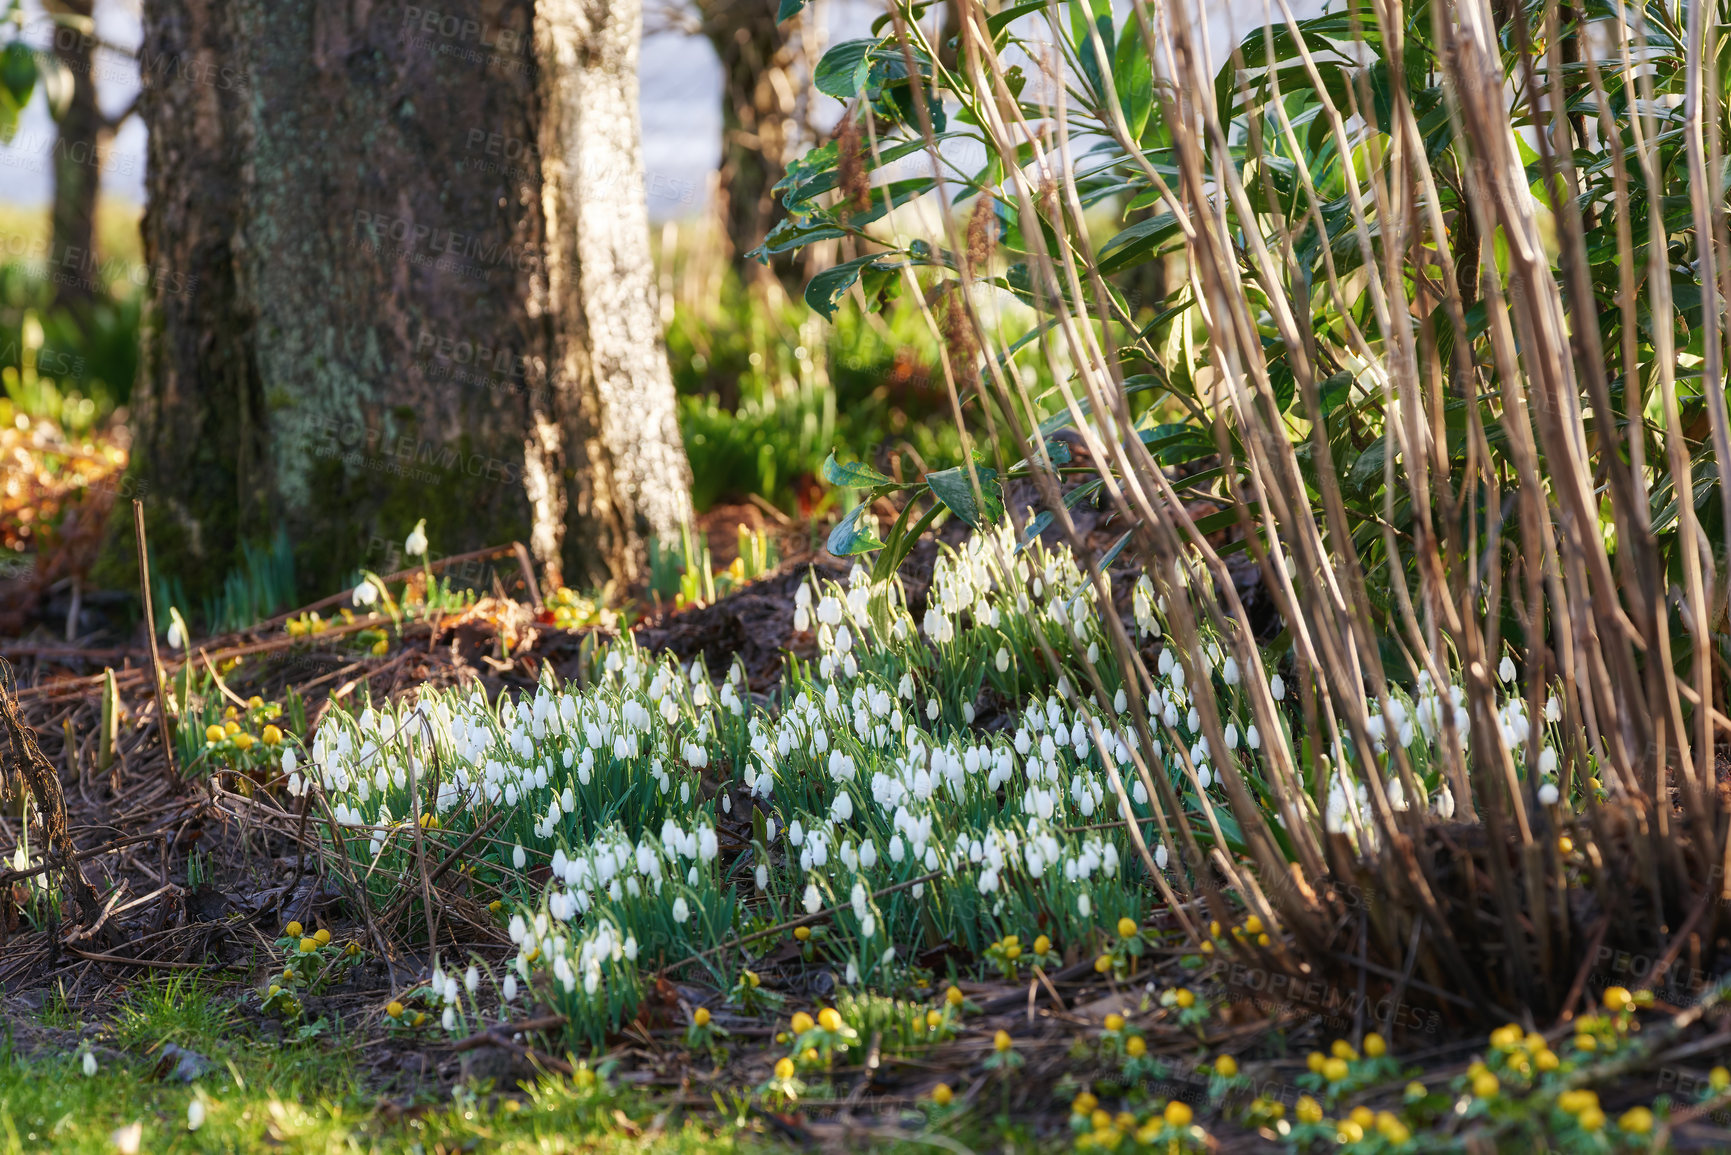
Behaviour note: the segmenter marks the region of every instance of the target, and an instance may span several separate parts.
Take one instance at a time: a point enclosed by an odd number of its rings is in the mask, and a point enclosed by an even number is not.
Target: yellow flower
[[[789,1043],[792,1039],[791,1034],[786,1031],[776,1032],[775,1039],[776,1043],[782,1045]]]
[[[1120,1031],[1124,1028],[1126,1021],[1123,1015],[1114,1012],[1106,1015],[1103,1022],[1104,1028],[1108,1031],[1115,1032]]]
[[[503,905],[501,900],[493,900],[488,905],[489,912],[497,914],[501,912]]]
[[[1715,1092],[1722,1092],[1731,1087],[1731,1069],[1719,1065],[1711,1070],[1708,1077],[1709,1085]]]
[[[1006,935],[1002,941],[1002,945],[1007,948],[1020,946],[1020,940],[1018,935]]]
[[[240,732],[235,735],[234,741],[239,750],[243,753],[250,749],[255,743],[255,739],[248,733]]]
[[[1349,1061],[1354,1060],[1358,1057],[1357,1053],[1345,1039],[1338,1039],[1331,1045],[1331,1052],[1334,1057]]]
[[[1642,1007],[1649,1007],[1653,1005],[1655,998],[1653,992],[1649,989],[1643,989],[1635,992],[1632,997],[1635,1005]]]
[[[417,1028],[425,1025],[427,1021],[427,1015],[423,1012],[418,1012],[412,1021],[412,1025]]]
[[[1130,1058],[1138,1058],[1146,1054],[1146,1042],[1141,1036],[1137,1035],[1129,1038],[1126,1042],[1126,1052]]]
[[[1411,1137],[1410,1129],[1396,1117],[1387,1111],[1378,1114],[1376,1118],[1376,1127],[1379,1133],[1391,1143],[1396,1145],[1406,1143]]]
[[[784,1080],[791,1079],[795,1072],[795,1064],[791,1058],[783,1057],[775,1064],[774,1072],[777,1079]]]
[[[1112,1117],[1110,1113],[1102,1109],[1097,1108],[1090,1113],[1090,1124],[1097,1131],[1112,1127]]]
[[[841,1017],[835,1008],[826,1008],[821,1009],[817,1017],[817,1022],[824,1030],[832,1032],[840,1030],[843,1024]]]
[[[1210,936],[1217,939],[1221,933],[1221,924],[1216,920],[1210,921],[1209,930]]]
[[[945,991],[945,999],[948,1004],[953,1007],[961,1007],[964,1001],[964,996],[957,986],[952,985]]]
[[[948,1084],[940,1083],[932,1090],[932,1098],[935,1104],[940,1107],[946,1107],[952,1102],[953,1092]]]
[[[1565,835],[1558,838],[1557,843],[1559,852],[1565,855],[1572,853],[1574,849],[1574,845],[1571,838]]]
[[[1607,989],[1604,993],[1604,1004],[1611,1012],[1619,1012],[1632,1005],[1632,997],[1629,991],[1621,986],[1614,986]]]
[[[1235,1058],[1229,1055],[1220,1055],[1214,1063],[1214,1069],[1217,1075],[1227,1078],[1232,1078],[1237,1076],[1239,1069]]]
[[[796,1036],[801,1035],[814,1028],[815,1022],[811,1015],[805,1012],[797,1012],[791,1017],[791,1029]]]
[[[812,1063],[817,1062],[820,1056],[815,1047],[807,1047],[800,1056],[803,1062]]]
[[[320,944],[316,938],[310,937],[304,937],[300,940],[299,947],[300,953],[311,953],[317,950]]]
[[[1200,944],[1199,949],[1200,953],[1205,954],[1212,954],[1215,950],[1214,943],[1206,941]]]
[[[999,1030],[994,1034],[994,1047],[997,1052],[1001,1053],[1009,1051],[1013,1045],[1013,1040],[1007,1031]]]
[[[205,732],[206,739],[209,744],[216,744],[222,742],[226,736],[226,732],[222,726],[214,724],[208,726]]]
[[[1372,1032],[1365,1037],[1363,1046],[1365,1056],[1373,1058],[1381,1057],[1386,1053],[1387,1047],[1386,1042],[1380,1034]]]
[[[1137,1121],[1134,1116],[1128,1112],[1121,1111],[1113,1120],[1113,1124],[1118,1128],[1125,1131],[1132,1131],[1136,1126]]]
[[[262,697],[255,695],[246,700],[248,708],[253,709],[263,708],[264,702]]]
[[[1328,1056],[1318,1051],[1309,1053],[1306,1060],[1308,1069],[1315,1073],[1323,1073]]]
[[[1036,954],[1041,955],[1048,953],[1051,949],[1051,941],[1048,936],[1041,934],[1035,940],[1033,949]]]
[[[1266,933],[1262,933],[1257,936],[1257,942],[1259,946],[1266,947],[1270,946],[1272,941],[1270,935]]]
[[[1493,1072],[1485,1071],[1472,1077],[1471,1086],[1474,1095],[1480,1098],[1490,1098],[1498,1093],[1500,1086],[1497,1076]]]
[[[285,968],[281,975],[284,982],[293,982],[295,977],[295,972],[291,966]]]
[[[1607,1119],[1602,1110],[1595,1105],[1582,1111],[1577,1117],[1577,1121],[1584,1130],[1595,1132],[1603,1128]]]
[[[284,929],[285,936],[291,938],[298,938],[302,936],[303,932],[302,924],[298,921],[291,921]]]
[[[229,720],[224,725],[224,730],[227,735],[232,735],[237,734],[242,730],[237,721]],[[232,715],[232,708],[230,712]]]
[[[263,728],[261,739],[266,746],[274,746],[280,744],[282,740],[282,731],[274,725],[267,725]]]
[[[1597,1045],[1597,1041],[1592,1035],[1582,1035],[1576,1036],[1574,1043],[1577,1049],[1590,1052],[1596,1050]]]
[[[1132,938],[1138,933],[1138,924],[1127,916],[1119,920],[1117,926],[1118,933],[1121,938]]]
[[[1246,921],[1244,925],[1246,932],[1253,935],[1262,933],[1265,930],[1264,925],[1259,917],[1255,915],[1251,915]]]
[[[761,985],[761,978],[756,972],[749,970],[745,970],[742,972],[750,988],[756,989]]]
[[[382,656],[388,652],[388,639],[381,638],[371,646],[371,653],[376,656]]]
[[[707,1008],[699,1007],[694,1012],[693,1017],[693,1021],[696,1026],[701,1028],[707,1026],[711,1019],[711,1013]]]
[[[1345,1060],[1336,1057],[1325,1060],[1322,1073],[1329,1082],[1338,1082],[1344,1080],[1349,1072],[1348,1064]]]
[[[1176,1004],[1181,1008],[1188,1008],[1194,1005],[1195,1001],[1195,994],[1187,989],[1181,988],[1176,992],[1175,999]]]
[[[344,953],[351,957],[358,956],[361,952],[361,948],[357,942],[350,941],[346,946]]]
[[[1428,1094],[1423,1084],[1417,1081],[1412,1081],[1407,1084],[1404,1090],[1405,1098],[1410,1101],[1424,1098]]]
[[[1618,1120],[1618,1126],[1624,1131],[1636,1134],[1645,1134],[1651,1131],[1654,1123],[1653,1111],[1645,1107],[1635,1107],[1624,1113]]]
[[[928,1029],[937,1029],[942,1025],[943,1017],[939,1011],[935,1010],[927,1010],[925,1017],[925,1021]]]
[[[387,1015],[393,1019],[400,1019],[404,1013],[405,1008],[401,1002],[393,1000],[387,1005],[386,1010]]]
[[[1022,948],[1015,944],[1005,945],[1004,952],[1006,959],[1013,962],[1019,958],[1022,952]]]
[[[1556,1071],[1560,1065],[1560,1059],[1551,1050],[1547,1049],[1537,1053],[1534,1057],[1534,1063],[1538,1070],[1542,1072]]]
[[[1166,1122],[1173,1127],[1184,1127],[1190,1124],[1193,1118],[1192,1109],[1186,1104],[1177,1100],[1172,1100],[1164,1109],[1163,1116]]]
[[[1356,1143],[1362,1141],[1364,1137],[1363,1127],[1355,1121],[1349,1119],[1340,1121],[1337,1125],[1337,1138],[1344,1143]]]
[[[1087,1091],[1083,1091],[1076,1096],[1072,1103],[1072,1111],[1077,1114],[1086,1115],[1093,1111],[1098,1106],[1098,1100],[1093,1094]]]
[[[1349,1113],[1349,1118],[1363,1128],[1368,1128],[1374,1125],[1376,1113],[1366,1106],[1361,1105],[1353,1108]]]
[[[1323,1111],[1317,1100],[1307,1095],[1299,1098],[1296,1105],[1296,1115],[1301,1123],[1310,1124],[1319,1123],[1323,1117]]]
[[[282,988],[279,984],[272,984],[269,988],[268,993],[270,996],[274,996],[281,992]]]
[[[811,938],[812,932],[811,927],[802,925],[794,929],[794,935],[797,940],[804,942]]]
[[[329,930],[324,928],[320,928],[314,932],[313,936],[318,942],[320,946],[328,945],[331,940],[331,934]]]
[[[1490,1041],[1493,1046],[1500,1049],[1511,1049],[1520,1045],[1524,1037],[1524,1032],[1518,1024],[1510,1024],[1491,1032]]]
[[[1112,961],[1110,955],[1106,954],[1102,954],[1095,959],[1094,968],[1097,973],[1103,974],[1109,971],[1112,966]]]

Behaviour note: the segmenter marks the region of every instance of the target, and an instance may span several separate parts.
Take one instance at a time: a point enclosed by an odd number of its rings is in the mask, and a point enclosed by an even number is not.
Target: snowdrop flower
[[[1261,742],[1261,738],[1258,728],[1253,724],[1247,728],[1245,736],[1245,742],[1249,749],[1256,750],[1260,748]]]
[[[1512,682],[1516,676],[1516,669],[1511,657],[1505,654],[1498,667],[1498,675],[1500,680],[1506,683]]]
[[[755,882],[757,890],[765,890],[767,887],[768,875],[768,870],[765,864],[759,863],[755,869]]]
[[[814,883],[808,884],[803,897],[805,910],[809,914],[814,914],[822,907],[821,897]]]
[[[360,584],[356,586],[352,593],[353,603],[358,607],[367,607],[376,603],[378,599],[378,589],[370,578],[363,578]]]
[[[1237,685],[1240,680],[1240,669],[1235,657],[1227,656],[1222,667],[1223,679],[1228,686]]]
[[[477,992],[479,984],[479,976],[478,969],[472,964],[465,973],[464,980],[464,986],[468,993],[472,995]]]
[[[419,520],[405,541],[405,552],[410,556],[420,557],[425,555],[428,547],[428,540],[425,533],[425,518]]]
[[[503,983],[503,997],[506,1002],[514,1001],[518,992],[517,980],[515,974],[507,973]]]
[[[1168,864],[1169,858],[1168,850],[1165,844],[1161,843],[1156,847],[1155,854],[1155,860],[1158,868],[1164,870]]]
[[[1554,783],[1546,782],[1538,789],[1538,800],[1540,804],[1547,807],[1553,805],[1558,801],[1559,795],[1558,787]]]
[[[1089,895],[1085,892],[1079,892],[1077,899],[1077,906],[1078,914],[1085,919],[1091,915],[1091,901]]]
[[[441,1024],[444,1030],[451,1032],[455,1030],[456,1021],[454,1007],[447,1006],[444,1010],[441,1016]]]
[[[520,871],[524,869],[526,862],[526,854],[524,848],[520,845],[516,845],[513,850],[512,855],[512,859],[514,868]]]
[[[996,669],[1001,673],[1006,672],[1010,666],[1011,657],[1007,647],[1000,647],[995,658]]]
[[[206,1108],[201,1098],[194,1097],[189,1103],[187,1109],[187,1130],[196,1131],[204,1124],[206,1117]]]
[[[682,924],[688,921],[690,917],[690,910],[687,902],[683,895],[675,898],[672,907],[672,915],[676,923]]]
[[[180,621],[176,617],[171,623],[167,632],[167,642],[171,649],[179,650],[185,645],[185,635]]]
[[[1438,816],[1446,820],[1451,819],[1455,812],[1455,800],[1449,787],[1445,784],[1439,792],[1434,808]]]
[[[98,1067],[97,1061],[93,1053],[88,1050],[84,1052],[82,1059],[82,1068],[83,1072],[86,1077],[92,1077],[97,1073]]]
[[[1286,688],[1284,680],[1280,674],[1276,673],[1271,679],[1270,684],[1271,695],[1275,701],[1280,701],[1284,700],[1286,693]]]

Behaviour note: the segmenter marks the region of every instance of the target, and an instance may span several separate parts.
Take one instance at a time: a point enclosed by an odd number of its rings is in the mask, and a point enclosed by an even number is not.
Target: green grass
[[[93,1078],[83,1074],[81,1052],[24,1058],[9,1037],[0,1050],[0,1153],[45,1150],[113,1154],[118,1130],[139,1126],[139,1151],[419,1152],[462,1151],[532,1152],[583,1151],[731,1152],[762,1145],[756,1135],[721,1124],[669,1119],[655,1125],[653,1108],[580,1070],[578,1078],[548,1077],[526,1087],[459,1086],[446,1098],[424,1093],[406,1109],[400,1095],[385,1109],[379,1088],[364,1087],[356,1073],[367,1069],[358,1041],[337,1028],[302,1044],[251,1037],[237,996],[181,979],[140,983],[111,1018],[84,1032],[101,1049],[126,1052],[126,1062],[104,1062]],[[191,1086],[150,1078],[161,1045],[171,1042],[198,1051],[215,1065]],[[42,1021],[63,1030],[77,1024],[53,998]],[[187,1128],[189,1105],[196,1099],[205,1105],[205,1120],[195,1132]]]

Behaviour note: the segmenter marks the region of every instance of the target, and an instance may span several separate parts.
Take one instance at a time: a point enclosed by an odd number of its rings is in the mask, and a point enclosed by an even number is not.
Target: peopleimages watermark
[[[487,239],[479,235],[423,224],[408,218],[356,209],[355,230],[370,250],[381,255],[405,258],[411,262],[470,276],[484,276],[489,268],[506,268],[519,272],[535,272],[541,267],[541,254],[533,248]]]
[[[531,71],[534,67],[532,30],[489,24],[473,18],[408,4],[403,10],[402,37],[405,44],[439,56],[485,65],[491,71]]]
[[[448,381],[458,385],[485,387],[493,393],[512,396],[527,395],[535,404],[551,405],[549,368],[545,357],[517,353],[509,341],[497,341],[490,338],[443,334],[424,327],[415,337],[414,352],[429,380]]]
[[[454,474],[509,484],[520,482],[520,465],[480,453],[469,453],[456,446],[401,435],[393,436],[363,423],[327,417],[315,419],[313,452],[316,457],[339,460],[347,466],[434,484]]]
[[[1253,1005],[1264,1010],[1282,1008],[1307,1010],[1321,1016],[1327,1025],[1337,1027],[1355,1020],[1361,1012],[1381,1029],[1394,1033],[1434,1033],[1440,1028],[1441,1014],[1428,1008],[1345,990],[1320,979],[1307,979],[1274,970],[1234,962],[1228,973],[1227,986],[1237,995],[1248,996]]]
[[[71,140],[57,133],[37,133],[25,132],[17,135],[0,150],[0,167],[19,169],[49,170],[62,160],[80,166],[104,170],[112,175],[134,175],[142,170],[138,154],[115,151],[111,143]]]
[[[16,233],[0,233],[0,260],[16,262],[32,275],[68,287],[105,292],[112,284],[125,283],[141,289],[153,287],[159,291],[179,296],[192,292],[198,284],[197,275],[164,270],[160,272],[147,264],[130,262],[116,257],[100,258],[92,249],[56,243],[50,237],[32,236]]]

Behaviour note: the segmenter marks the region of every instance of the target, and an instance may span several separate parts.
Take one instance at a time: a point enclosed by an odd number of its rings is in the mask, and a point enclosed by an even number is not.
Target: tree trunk
[[[798,277],[792,254],[777,255],[769,269],[744,255],[759,244],[782,213],[771,190],[784,174],[795,137],[797,48],[776,20],[779,0],[697,0],[703,29],[718,55],[723,70],[723,135],[717,212],[730,246],[734,266],[748,282],[772,272],[791,288]]]
[[[636,133],[635,18],[591,25],[559,0],[474,0],[427,6],[346,0],[146,0],[142,110],[150,133],[145,252],[154,276],[138,398],[133,473],[145,497],[153,555],[192,590],[219,584],[241,545],[287,526],[304,588],[327,591],[359,568],[384,570],[415,520],[425,516],[436,553],[524,539],[551,574],[588,584],[635,575],[645,533],[669,533],[688,510],[688,477],[659,330],[637,315],[656,316]],[[547,101],[569,86],[610,111],[590,127]],[[570,155],[614,176],[601,184],[564,179]],[[565,44],[557,65],[544,51]]]
[[[58,119],[58,138],[53,154],[54,191],[51,212],[51,234],[53,259],[71,275],[55,280],[55,303],[71,306],[82,316],[85,307],[104,292],[95,249],[95,223],[102,159],[112,127],[100,111],[94,73],[93,0],[51,0],[45,6],[49,13],[66,19],[54,26],[52,49],[58,63],[72,79],[70,102]]]

